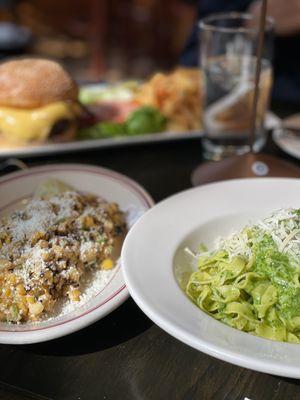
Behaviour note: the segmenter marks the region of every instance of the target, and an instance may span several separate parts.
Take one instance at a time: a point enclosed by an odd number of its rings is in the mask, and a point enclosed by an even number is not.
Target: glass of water
[[[228,156],[246,154],[250,149],[250,141],[249,137],[253,104],[256,61],[256,54],[258,42],[258,21],[251,14],[237,13],[228,13],[214,14],[200,21],[200,59],[204,82],[204,107],[203,118],[205,134],[203,140],[204,154],[207,159],[218,160]],[[272,69],[271,65],[273,37],[273,20],[268,18],[266,26],[265,39],[260,80],[260,89],[258,103],[254,147],[254,151],[259,151],[266,142],[266,133],[264,127],[264,117],[269,104],[270,91],[272,86]]]

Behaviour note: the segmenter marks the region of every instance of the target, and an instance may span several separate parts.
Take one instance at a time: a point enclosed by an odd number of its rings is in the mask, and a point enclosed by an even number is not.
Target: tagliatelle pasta
[[[207,252],[197,255],[198,263],[198,269],[191,275],[185,291],[196,305],[208,314],[232,327],[255,335],[274,340],[296,343],[300,343],[300,264],[299,260],[300,252],[300,210],[287,209],[276,212],[270,218],[218,242],[216,251]]]

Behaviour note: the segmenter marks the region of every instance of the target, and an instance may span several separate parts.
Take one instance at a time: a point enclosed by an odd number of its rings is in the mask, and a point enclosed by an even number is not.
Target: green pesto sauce
[[[278,301],[277,306],[285,317],[290,318],[297,316],[300,316],[300,290],[296,285],[296,279],[299,274],[291,262],[291,258],[286,254],[279,251],[277,246],[272,237],[268,235],[264,235],[261,241],[260,241],[255,245],[254,249],[256,256],[253,268],[255,272],[271,281],[278,291]]]

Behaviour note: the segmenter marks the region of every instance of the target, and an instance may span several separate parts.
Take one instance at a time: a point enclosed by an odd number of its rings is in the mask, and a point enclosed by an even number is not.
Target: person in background
[[[275,36],[274,57],[273,61],[274,65],[274,78],[273,99],[276,101],[294,103],[300,103],[300,0],[268,0],[268,15],[273,17],[275,21]],[[198,16],[199,20],[213,13],[234,11],[249,12],[259,17],[261,2],[248,0],[198,0]],[[199,62],[199,31],[196,24],[189,39],[185,49],[181,57],[181,64],[187,66],[197,66]]]

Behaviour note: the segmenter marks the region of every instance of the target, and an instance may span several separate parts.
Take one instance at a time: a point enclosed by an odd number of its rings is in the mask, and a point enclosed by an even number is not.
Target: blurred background
[[[2,60],[11,57],[29,55],[51,58],[64,64],[74,77],[80,81],[89,81],[102,79],[114,81],[126,78],[143,78],[158,70],[168,70],[178,63],[179,56],[190,32],[197,15],[196,7],[197,1],[193,0],[35,0],[0,0],[0,56]]]

